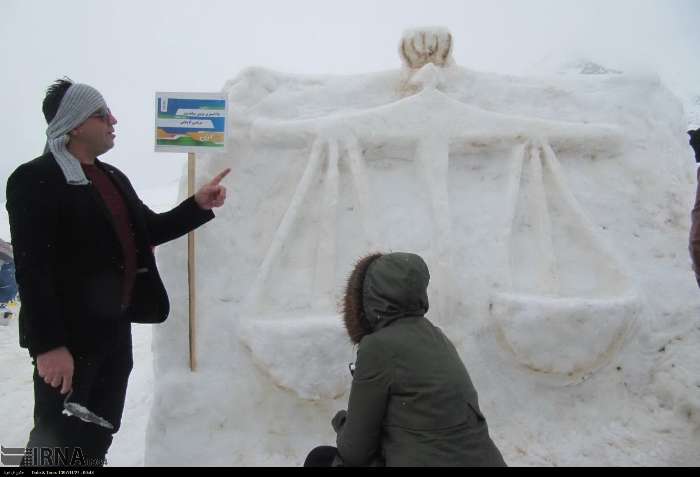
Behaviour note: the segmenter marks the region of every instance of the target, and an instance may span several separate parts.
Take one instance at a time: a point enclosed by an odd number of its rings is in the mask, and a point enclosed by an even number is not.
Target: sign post
[[[196,281],[195,276],[195,231],[188,232],[188,286],[189,332],[189,342],[190,364],[191,371],[196,371],[196,328],[195,324],[196,308],[196,289],[195,285]],[[195,192],[195,178],[196,166],[195,162],[196,158],[195,153],[190,152],[188,155],[188,197],[191,197]]]
[[[192,196],[195,192],[196,152],[200,151],[213,152],[224,152],[226,142],[226,122],[228,107],[225,95],[214,93],[156,93],[155,151],[168,152],[188,152],[188,197]],[[195,371],[197,366],[196,353],[196,293],[195,232],[191,231],[188,236],[189,354],[191,371]]]

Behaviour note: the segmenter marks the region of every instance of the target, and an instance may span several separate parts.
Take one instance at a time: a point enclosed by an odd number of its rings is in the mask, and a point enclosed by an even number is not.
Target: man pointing
[[[122,172],[97,158],[114,146],[116,119],[97,90],[87,85],[59,79],[48,88],[42,107],[47,123],[47,145],[43,155],[18,167],[7,181],[7,204],[21,305],[19,320],[20,346],[27,348],[34,361],[34,427],[30,433],[26,465],[56,465],[55,454],[41,450],[59,448],[69,456],[77,456],[79,464],[102,465],[115,433],[119,430],[129,376],[132,366],[131,323],[161,323],[169,316],[169,300],[158,272],[153,252],[154,247],[183,235],[214,218],[211,208],[223,206],[227,190],[219,183],[231,171],[227,168],[193,195],[168,212],[156,214],[141,202],[128,179]],[[81,406],[108,423],[104,426],[64,413],[64,399],[73,393],[80,394]]]

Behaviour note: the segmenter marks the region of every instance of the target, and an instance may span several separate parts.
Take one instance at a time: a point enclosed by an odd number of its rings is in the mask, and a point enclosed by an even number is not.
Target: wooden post
[[[189,312],[189,340],[190,368],[193,373],[196,369],[196,329],[195,325],[196,305],[195,285],[196,281],[195,268],[195,231],[188,232],[188,264]],[[188,153],[188,198],[194,194],[195,182],[195,153]]]

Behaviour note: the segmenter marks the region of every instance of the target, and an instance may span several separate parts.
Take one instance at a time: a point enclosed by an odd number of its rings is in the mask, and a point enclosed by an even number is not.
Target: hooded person
[[[490,437],[486,420],[478,405],[478,396],[459,354],[445,334],[425,317],[429,307],[427,289],[430,276],[427,266],[421,257],[412,253],[370,254],[358,262],[348,280],[344,301],[344,322],[350,338],[358,347],[347,411],[340,411],[331,422],[337,434],[337,449],[329,446],[314,449],[307,460],[307,465],[319,465],[325,457],[326,464],[358,466],[373,465],[402,466],[506,466],[501,454]]]

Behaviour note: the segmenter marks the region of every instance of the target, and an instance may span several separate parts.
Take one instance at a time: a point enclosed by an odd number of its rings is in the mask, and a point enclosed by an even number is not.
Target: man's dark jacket
[[[160,323],[168,317],[169,300],[156,266],[153,247],[183,235],[214,217],[213,212],[202,210],[191,197],[170,211],[157,215],[141,202],[126,176],[116,168],[100,161],[95,162],[112,180],[121,193],[129,211],[136,246],[137,270],[130,306],[123,310],[122,299],[124,274],[123,251],[114,226],[111,213],[94,185],[69,185],[50,152],[17,168],[7,181],[7,204],[21,305],[19,321],[20,343],[34,356],[64,345],[75,355],[96,353],[111,341],[120,325],[126,321],[142,323]]]

